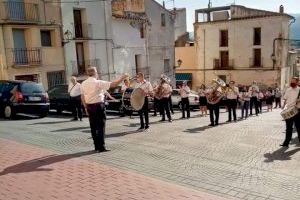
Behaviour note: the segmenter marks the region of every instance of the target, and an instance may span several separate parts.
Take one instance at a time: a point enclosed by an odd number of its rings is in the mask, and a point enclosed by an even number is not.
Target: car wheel
[[[60,109],[58,109],[56,110],[57,114],[61,114],[62,112],[62,110]]]
[[[4,113],[3,113],[5,118],[13,118],[15,115],[13,108],[9,105],[6,105],[4,108]]]

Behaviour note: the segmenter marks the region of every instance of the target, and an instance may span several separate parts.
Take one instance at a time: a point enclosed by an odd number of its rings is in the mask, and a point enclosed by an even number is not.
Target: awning
[[[191,81],[192,79],[192,73],[176,73],[175,75],[176,81]]]

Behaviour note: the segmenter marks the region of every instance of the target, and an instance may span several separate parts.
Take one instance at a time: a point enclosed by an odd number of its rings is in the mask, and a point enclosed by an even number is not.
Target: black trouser
[[[299,113],[295,116],[291,118],[286,120],[286,135],[285,140],[283,144],[283,145],[288,146],[292,138],[293,129],[293,125],[295,124],[297,131],[298,135],[298,139],[300,143],[300,110]]]
[[[250,115],[252,115],[252,111],[253,105],[254,103],[255,108],[255,112],[257,116],[259,112],[259,108],[257,107],[259,107],[259,103],[257,97],[251,97],[250,102]]]
[[[228,114],[228,121],[231,121],[232,119],[232,115],[233,113],[233,118],[235,122],[237,120],[236,113],[237,103],[237,99],[229,99],[227,100]]]
[[[182,110],[182,118],[185,118],[185,110],[187,113],[187,118],[190,118],[190,111],[189,98],[187,97],[185,98],[181,98]]]
[[[145,97],[145,101],[143,106],[141,110],[138,111],[138,113],[140,117],[140,122],[141,128],[148,128],[149,126],[149,118],[148,103],[148,99],[149,98]],[[144,123],[144,119],[145,117],[145,121]]]
[[[279,105],[279,108],[281,108],[281,98],[279,97],[277,98],[275,98],[275,104],[276,102],[275,107],[276,109]]]
[[[103,150],[105,147],[105,143],[104,139],[105,135],[105,127],[106,119],[105,104],[103,103],[98,103],[94,104],[88,104],[87,106],[87,110],[88,112],[90,125],[92,137],[94,142],[95,150]]]
[[[170,110],[172,113],[173,115],[174,113],[172,101],[171,94],[168,99],[169,106]]]
[[[157,113],[158,111],[161,115],[160,106],[160,101],[159,103],[160,100],[158,98],[154,97],[154,109],[153,107],[154,111],[154,114],[156,117]]]
[[[165,97],[167,98],[163,98],[161,99],[162,115],[162,120],[165,120],[165,113],[170,121],[171,119],[171,118],[169,106],[169,97]]]
[[[216,125],[214,124],[218,125],[219,121],[219,104],[208,104],[209,113],[210,117],[210,121],[212,125]]]
[[[81,99],[80,95],[75,97],[70,97],[72,109],[72,112],[74,119],[82,119],[82,108]]]

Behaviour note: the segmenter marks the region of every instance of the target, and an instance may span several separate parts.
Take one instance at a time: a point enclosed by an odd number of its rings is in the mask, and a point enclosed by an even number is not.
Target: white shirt
[[[111,82],[110,82],[99,80],[93,77],[89,77],[88,79],[84,81],[81,85],[81,94],[85,96],[84,97],[86,104],[88,104],[103,103],[105,100],[105,92],[110,89]]]
[[[71,97],[75,97],[81,95],[80,87],[81,87],[80,83],[76,83],[74,86],[73,83],[70,83],[68,87],[68,93],[69,93]]]
[[[295,105],[295,104],[297,100],[297,96],[298,98],[300,88],[298,87],[295,88],[289,87],[286,91],[284,95],[283,99],[286,100],[286,106],[287,108]],[[300,106],[298,102],[298,107]]]
[[[239,96],[241,97],[241,100],[246,101],[250,101],[250,96],[249,92],[245,91],[241,92],[240,92]]]
[[[172,91],[172,88],[169,84],[165,83],[162,85],[162,97],[164,98],[168,98],[170,95]]]
[[[252,85],[249,89],[249,91],[252,97],[258,97],[259,95],[259,87],[256,85]]]
[[[230,100],[234,99],[237,99],[239,92],[239,91],[238,87],[234,86],[233,88],[229,88],[227,94],[227,99],[232,99]]]
[[[189,97],[190,89],[188,86],[183,86],[180,90],[180,94],[181,98],[185,98]]]
[[[149,82],[145,80],[144,81],[137,84],[135,88],[139,88],[143,89],[144,93],[145,91],[146,96],[147,96],[151,93],[153,92],[153,88],[150,82]]]
[[[199,89],[198,92],[199,96],[202,97],[206,97],[206,94],[204,89]]]
[[[124,84],[122,84],[121,89],[121,91],[125,91],[128,87]]]

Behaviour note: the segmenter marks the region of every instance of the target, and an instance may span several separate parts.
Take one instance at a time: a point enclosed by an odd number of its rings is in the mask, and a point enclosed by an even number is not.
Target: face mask
[[[293,89],[294,88],[298,85],[295,83],[290,83],[290,85]]]

